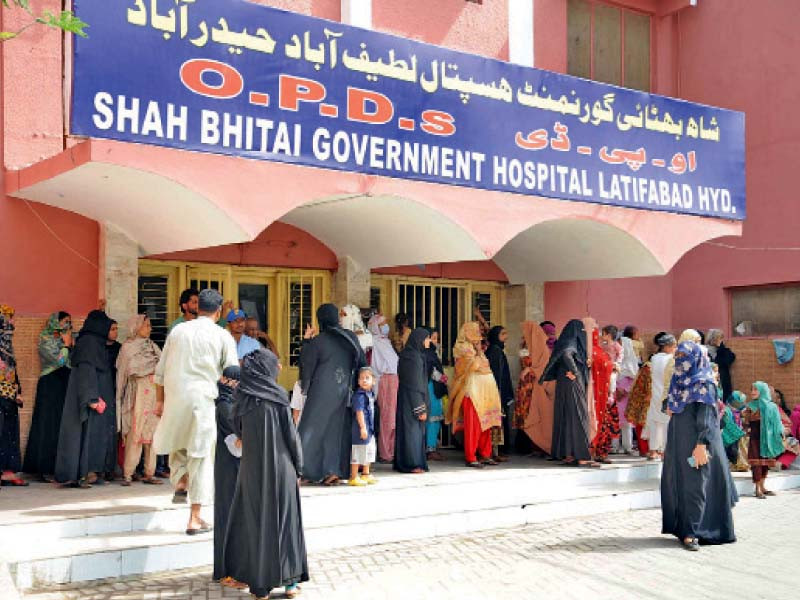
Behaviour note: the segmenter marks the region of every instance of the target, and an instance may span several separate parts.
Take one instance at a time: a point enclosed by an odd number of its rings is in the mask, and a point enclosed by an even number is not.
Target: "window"
[[[147,315],[152,325],[151,339],[162,348],[167,335],[169,323],[168,319],[169,307],[169,278],[165,275],[154,275],[150,276],[140,275],[138,279],[138,313]]]
[[[370,288],[370,308],[372,313],[379,312],[381,309],[381,288],[374,286]]]
[[[649,15],[592,0],[568,0],[568,19],[567,70],[569,74],[644,91],[650,91],[651,65],[651,19]]]
[[[796,334],[800,331],[800,283],[791,285],[765,286],[756,288],[730,289],[732,314],[733,336],[758,336]]]
[[[326,271],[264,267],[246,267],[223,264],[201,263],[139,259],[139,310],[150,314],[154,324],[153,339],[162,344],[166,337],[168,324],[180,314],[177,303],[181,290],[189,287],[216,289],[250,316],[258,318],[261,329],[267,332],[277,347],[283,367],[278,380],[282,386],[291,387],[298,377],[298,359],[306,324],[316,325],[315,315],[316,307],[330,299],[330,273]]]

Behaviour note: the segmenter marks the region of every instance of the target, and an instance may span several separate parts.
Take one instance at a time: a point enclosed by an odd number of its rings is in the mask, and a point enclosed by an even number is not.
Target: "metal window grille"
[[[289,281],[289,300],[287,317],[288,321],[289,343],[289,365],[293,367],[299,366],[299,358],[302,345],[305,326],[312,322],[314,306],[314,282],[301,280]]]
[[[169,324],[168,319],[169,310],[168,299],[168,292],[169,278],[165,276],[138,276],[138,313],[147,315],[152,325],[151,339],[162,347],[166,339]]]

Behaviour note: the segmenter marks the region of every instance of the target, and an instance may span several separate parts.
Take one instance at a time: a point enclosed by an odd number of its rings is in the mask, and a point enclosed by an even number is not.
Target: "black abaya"
[[[739,499],[729,470],[720,432],[718,413],[714,406],[695,402],[687,405],[681,413],[673,415],[670,420],[661,481],[661,500],[663,524],[662,533],[675,535],[680,540],[695,537],[702,544],[720,544],[736,542],[732,512],[732,508]],[[705,444],[710,455],[708,464],[698,469],[690,466],[687,461],[697,444]]]
[[[223,558],[225,575],[249,585],[251,593],[264,597],[271,589],[308,580],[307,558],[302,522],[300,495],[298,481],[303,469],[303,456],[289,405],[288,395],[274,381],[277,371],[277,357],[266,349],[256,351],[245,357],[242,367],[242,379],[234,395],[236,432],[242,440],[242,458],[226,534]]]
[[[318,312],[318,321],[322,330],[320,334],[303,345],[300,357],[301,386],[306,398],[299,427],[305,465],[305,478],[318,482],[332,475],[344,479],[349,478],[351,446],[351,413],[348,407],[351,393],[359,369],[366,365],[364,353],[354,333],[338,327],[338,310],[332,305],[322,305]]]
[[[408,473],[418,469],[428,471],[426,452],[426,421],[419,420],[420,415],[429,413],[428,372],[423,342],[430,334],[425,328],[418,328],[413,331],[399,356],[398,367],[398,390],[396,414],[395,450],[393,466],[396,471]]]
[[[37,385],[36,398],[24,461],[23,469],[24,473],[43,475],[52,475],[55,469],[56,455],[61,421],[70,375],[70,368],[64,366],[39,378]]]
[[[20,436],[19,427],[19,405],[10,399],[6,398],[0,398],[0,433],[0,471],[8,471],[14,473],[18,473],[21,469]]]
[[[552,444],[551,455],[558,459],[572,458],[577,461],[591,461],[589,446],[589,422],[587,396],[588,371],[586,330],[581,320],[572,320],[567,324],[556,342],[550,359],[540,379],[540,384],[546,381],[556,380]],[[567,372],[573,373],[574,379],[567,378]]]
[[[718,366],[719,372],[720,383],[723,393],[723,401],[728,402],[732,394],[733,390],[731,374],[731,368],[736,359],[736,354],[721,342],[718,347],[714,361]]]
[[[488,334],[488,347],[485,354],[497,384],[503,413],[502,421],[505,444],[502,449],[508,453],[511,443],[512,432],[510,424],[513,413],[513,403],[515,399],[515,391],[512,381],[507,357],[504,350],[505,344],[499,340],[499,335],[505,329],[500,326],[494,326]]]
[[[116,455],[116,432],[115,387],[106,347],[106,341],[112,322],[102,311],[92,311],[85,322],[71,358],[73,366],[69,380],[60,429],[56,462],[54,474],[57,482],[75,482],[85,478],[90,471],[100,474],[114,470]],[[88,405],[97,402],[100,397],[106,402],[106,411],[101,415]]]
[[[215,494],[214,507],[214,551],[213,580],[219,580],[226,576],[224,572],[223,554],[225,535],[239,471],[240,459],[232,455],[225,441],[228,436],[235,433],[233,413],[234,407],[232,400],[232,388],[219,383],[220,394],[216,402],[217,441],[215,450],[214,473]]]

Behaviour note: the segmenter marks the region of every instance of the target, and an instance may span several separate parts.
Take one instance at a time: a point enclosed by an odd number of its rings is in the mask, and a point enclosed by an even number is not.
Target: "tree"
[[[70,11],[60,11],[57,15],[48,11],[44,11],[38,16],[34,15],[30,7],[30,0],[2,0],[2,6],[6,8],[19,8],[27,12],[33,19],[18,31],[12,32],[0,31],[0,43],[14,38],[33,25],[39,24],[58,29],[84,37],[88,37],[84,30],[88,25]]]

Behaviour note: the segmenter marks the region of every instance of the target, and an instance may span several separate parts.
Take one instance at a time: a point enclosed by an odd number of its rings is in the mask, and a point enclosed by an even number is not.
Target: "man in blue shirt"
[[[261,348],[259,342],[253,338],[248,336],[244,333],[247,317],[246,313],[241,309],[230,310],[227,315],[228,328],[236,343],[238,356],[240,363],[244,356],[253,351]]]

